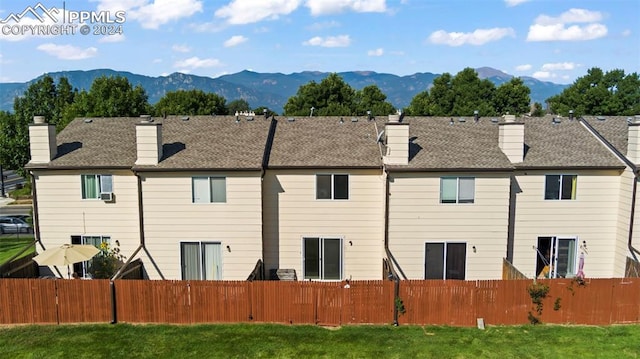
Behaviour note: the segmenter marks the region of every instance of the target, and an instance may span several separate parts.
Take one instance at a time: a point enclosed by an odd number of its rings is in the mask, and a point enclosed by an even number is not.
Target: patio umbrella
[[[99,253],[99,249],[92,245],[82,245],[64,244],[64,245],[46,250],[33,258],[39,265],[52,265],[54,266],[67,265],[69,278],[70,276],[70,270],[69,266],[72,264],[82,262],[90,259],[98,253]]]
[[[584,279],[585,275],[584,270],[583,272],[584,266],[584,262],[585,258],[584,253],[581,253],[579,259],[578,271],[576,275],[577,278]]]

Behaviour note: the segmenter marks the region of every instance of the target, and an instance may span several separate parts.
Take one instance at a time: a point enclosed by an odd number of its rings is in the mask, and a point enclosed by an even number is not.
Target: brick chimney
[[[400,122],[401,114],[397,114],[388,116],[388,121],[385,125],[386,143],[386,153],[383,159],[383,163],[390,165],[407,165],[409,158],[409,124]]]
[[[636,115],[631,121],[628,125],[628,137],[627,156],[632,162],[636,164],[640,163],[640,115]]]
[[[48,124],[44,116],[34,116],[33,121],[29,126],[30,151],[31,157],[30,163],[47,164],[55,157],[57,153],[56,130],[55,125]]]
[[[499,147],[512,163],[518,163],[523,161],[524,157],[524,123],[520,122],[515,122],[515,115],[504,115],[504,122],[499,124]]]
[[[149,116],[141,116],[142,121],[136,125],[136,137],[137,159],[135,163],[137,165],[157,165],[162,157],[162,124],[154,122],[154,120]]]

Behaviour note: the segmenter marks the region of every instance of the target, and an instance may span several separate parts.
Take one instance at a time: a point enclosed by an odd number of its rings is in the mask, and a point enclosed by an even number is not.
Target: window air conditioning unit
[[[106,202],[110,202],[113,201],[113,193],[111,192],[102,192],[104,193],[100,193],[100,199]]]

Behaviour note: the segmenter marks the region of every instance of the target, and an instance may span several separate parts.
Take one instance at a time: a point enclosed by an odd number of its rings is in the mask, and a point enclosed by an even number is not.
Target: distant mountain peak
[[[511,79],[513,76],[501,71],[494,68],[488,67],[482,67],[475,69],[478,74],[478,77],[482,79],[490,78],[495,77],[509,79]]]

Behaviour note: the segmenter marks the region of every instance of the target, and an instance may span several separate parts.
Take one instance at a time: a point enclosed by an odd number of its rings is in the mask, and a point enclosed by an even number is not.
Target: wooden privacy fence
[[[400,310],[399,324],[428,325],[475,326],[477,318],[482,318],[487,325],[525,324],[530,322],[529,312],[544,323],[601,325],[620,323],[640,323],[640,279],[636,278],[588,280],[583,284],[567,279],[538,280],[549,287],[547,297],[542,300],[542,312],[538,313],[528,292],[533,280],[490,281],[412,280],[400,282],[398,300],[394,293],[394,281],[351,281],[348,286],[346,282],[220,281],[68,280],[34,279],[0,279],[0,324],[105,322],[150,323],[206,323],[265,322],[295,324],[337,325],[360,324],[391,324],[394,320],[394,306]]]

